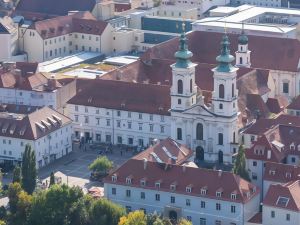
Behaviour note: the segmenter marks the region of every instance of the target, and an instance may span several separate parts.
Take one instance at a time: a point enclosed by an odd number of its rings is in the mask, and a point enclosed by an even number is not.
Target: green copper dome
[[[222,39],[221,46],[221,53],[220,55],[216,57],[217,63],[218,61],[217,71],[222,72],[229,72],[233,67],[231,63],[235,60],[234,56],[230,55],[230,52],[229,47],[230,43],[227,35],[225,34]]]
[[[187,41],[187,37],[186,39],[185,33],[182,33],[180,37],[179,44],[179,49],[175,54],[176,62],[175,66],[179,68],[186,68],[191,63],[190,59],[193,55],[193,53],[192,52],[188,50]]]
[[[244,45],[248,44],[248,38],[245,34],[243,29],[242,33],[238,38],[238,43],[242,45]]]

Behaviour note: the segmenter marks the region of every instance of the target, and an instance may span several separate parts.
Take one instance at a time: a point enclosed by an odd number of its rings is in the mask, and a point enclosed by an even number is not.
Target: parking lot
[[[66,183],[70,186],[78,186],[84,189],[88,189],[93,186],[98,186],[102,185],[98,182],[88,180],[90,176],[90,172],[88,169],[88,165],[95,159],[100,155],[98,155],[99,149],[93,149],[93,150],[88,147],[79,149],[77,145],[75,145],[73,152],[66,156],[43,168],[39,172],[39,177],[43,183],[49,182],[49,177],[51,172],[54,172],[56,176],[61,177],[62,183]],[[132,156],[132,152],[127,152],[123,150],[121,155],[120,150],[114,150],[112,154],[107,152],[106,156],[114,162],[114,166],[117,167],[121,165]]]

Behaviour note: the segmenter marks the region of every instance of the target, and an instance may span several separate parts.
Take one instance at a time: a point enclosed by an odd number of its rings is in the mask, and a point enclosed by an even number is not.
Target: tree
[[[9,222],[10,225],[25,225],[27,221],[27,219],[31,206],[32,200],[32,196],[30,195],[26,192],[22,190],[18,195],[17,210],[15,214],[13,215],[11,215]]]
[[[8,203],[11,214],[16,214],[17,210],[17,206],[19,198],[19,194],[21,193],[22,189],[20,184],[18,183],[12,183],[9,185],[8,192],[9,203]]]
[[[69,218],[70,216],[69,223],[71,225],[85,225],[89,224],[89,209],[93,200],[91,196],[87,195],[85,195],[85,196],[76,202],[71,206],[70,211]]]
[[[50,177],[49,187],[55,184],[55,177],[53,172],[51,172]]]
[[[125,215],[126,213],[124,208],[106,199],[104,199],[94,200],[89,210],[90,222],[93,225],[117,225],[121,217]]]
[[[21,168],[18,166],[16,166],[13,171],[13,179],[12,181],[13,183],[18,182],[16,183],[21,183]]]
[[[233,173],[238,175],[242,178],[248,181],[251,181],[247,170],[246,167],[245,151],[243,146],[241,145],[240,144],[237,156],[235,160],[233,169]]]
[[[32,194],[35,188],[36,184],[37,173],[36,168],[36,161],[35,152],[32,150],[30,145],[28,144],[27,144],[24,151],[22,161],[22,187],[27,193]]]
[[[101,156],[103,157],[99,157],[92,162],[89,166],[89,168],[92,172],[93,171],[106,174],[109,170],[113,168],[113,162],[109,160],[106,156]]]
[[[187,220],[182,218],[182,219],[179,220],[178,225],[192,225],[192,222],[191,222]]]
[[[144,213],[144,212],[140,210],[138,211],[131,212],[126,216],[121,217],[119,222],[118,225],[147,225],[147,218]]]

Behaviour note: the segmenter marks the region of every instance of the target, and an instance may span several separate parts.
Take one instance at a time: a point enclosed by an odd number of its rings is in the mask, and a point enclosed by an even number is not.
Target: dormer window
[[[127,177],[126,180],[126,184],[132,184],[132,178],[131,177]]]
[[[246,192],[246,197],[249,198],[250,198],[250,192]]]
[[[159,189],[161,184],[161,183],[162,182],[158,181],[156,182],[155,183],[155,188]]]
[[[112,182],[116,182],[117,181],[117,177],[118,176],[114,175],[112,177]]]
[[[218,191],[216,193],[216,197],[222,197],[222,192]]]
[[[193,192],[192,191],[192,187],[191,186],[187,186],[186,188],[186,192],[189,193]]]
[[[206,188],[202,188],[201,191],[201,195],[206,195],[207,193],[207,189]]]
[[[141,179],[140,182],[141,187],[142,186],[146,186],[146,180],[145,179]]]
[[[295,150],[295,146],[293,142],[290,146],[290,150]]]
[[[236,200],[236,193],[231,193],[231,198],[232,200]]]
[[[170,187],[171,191],[176,191],[176,184],[171,184]]]
[[[291,177],[291,173],[289,172],[286,173],[286,178],[290,179]]]
[[[269,175],[273,175],[274,176],[275,175],[275,171],[274,170],[270,170],[269,173]]]

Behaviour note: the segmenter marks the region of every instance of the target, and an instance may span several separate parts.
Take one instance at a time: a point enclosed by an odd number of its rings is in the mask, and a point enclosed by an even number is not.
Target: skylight
[[[276,203],[277,206],[286,207],[289,201],[289,198],[279,196],[279,197]]]

